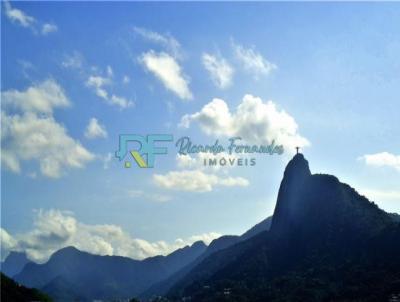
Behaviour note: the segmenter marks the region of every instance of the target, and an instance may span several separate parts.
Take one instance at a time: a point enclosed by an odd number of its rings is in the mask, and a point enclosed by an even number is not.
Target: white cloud
[[[134,102],[126,99],[125,97],[119,96],[112,94],[110,98],[108,100],[111,105],[115,105],[121,108],[125,108],[132,107],[134,106]]]
[[[232,42],[233,49],[237,58],[240,62],[245,70],[252,74],[257,79],[261,75],[266,75],[270,74],[273,70],[277,69],[277,66],[266,59],[258,52],[253,47],[247,48],[241,45]]]
[[[202,54],[202,61],[204,66],[209,73],[214,84],[218,87],[222,89],[229,87],[232,83],[233,73],[234,75],[234,70],[224,58],[215,56],[207,53]]]
[[[78,71],[81,77],[85,78],[85,84],[100,98],[110,105],[119,107],[120,109],[124,109],[134,107],[135,103],[127,98],[113,93],[112,88],[114,88],[114,72],[111,66],[107,66],[103,72],[96,66],[88,67],[82,54],[76,51],[71,54],[65,56],[61,64],[65,68],[72,69]],[[124,76],[121,82],[126,85],[129,81],[130,77]]]
[[[117,106],[123,109],[135,106],[134,105],[134,102],[129,100],[124,97],[115,95],[116,94],[111,93],[107,90],[113,83],[113,72],[112,67],[108,66],[106,71],[107,75],[106,77],[98,75],[90,75],[86,81],[86,85],[94,91],[96,95],[104,100],[108,104]]]
[[[42,29],[41,31],[42,35],[46,35],[51,33],[59,31],[58,30],[58,29],[57,25],[56,25],[52,23],[45,23],[44,25],[43,23]]]
[[[184,243],[185,242],[189,242],[193,243],[198,241],[202,241],[207,245],[208,245],[214,240],[222,236],[220,235],[222,234],[215,232],[210,232],[208,233],[201,234],[199,235],[194,235],[185,240],[183,239],[177,239],[175,242],[177,243],[181,241]]]
[[[26,91],[10,90],[2,92],[3,106],[4,111],[1,112],[1,125],[2,129],[1,136],[2,148],[1,160],[5,167],[16,173],[21,171],[21,162],[33,160],[39,163],[40,170],[43,175],[54,178],[61,176],[66,168],[81,168],[88,162],[94,159],[94,155],[84,148],[80,143],[69,136],[65,127],[57,122],[52,115],[54,109],[58,107],[65,107],[70,104],[61,87],[54,80],[47,80],[40,84],[29,87]]]
[[[197,192],[207,192],[212,191],[215,186],[224,186],[228,187],[237,186],[248,186],[249,183],[248,180],[241,177],[217,176],[218,175],[206,173],[200,170],[183,170],[181,171],[171,171],[163,175],[161,174],[154,174],[153,179],[156,185],[166,189]]]
[[[153,43],[158,44],[162,46],[176,58],[178,58],[182,57],[181,48],[180,44],[172,35],[168,34],[163,35],[159,33],[143,28],[139,27],[134,27],[134,32],[142,37],[147,40]]]
[[[110,84],[111,83],[111,79],[104,77],[100,76],[96,76],[90,75],[86,83],[88,85],[86,86],[93,88],[97,96],[107,100],[108,98],[108,93],[103,87]]]
[[[2,105],[23,111],[42,113],[52,113],[54,108],[62,107],[66,107],[70,105],[69,101],[65,95],[63,90],[54,80],[50,79],[36,85],[31,86],[24,91],[20,91],[13,89],[3,92],[2,93]]]
[[[189,100],[193,98],[193,96],[189,88],[189,81],[183,73],[181,68],[177,61],[170,55],[164,52],[157,53],[151,50],[141,55],[139,59],[146,69],[152,73],[162,82],[166,89],[170,90],[177,95],[180,99],[185,100]]]
[[[156,185],[167,190],[198,192],[209,192],[213,190],[217,187],[245,187],[249,185],[249,181],[242,177],[235,177],[231,176],[227,173],[230,169],[235,167],[235,164],[230,165],[230,162],[237,163],[238,158],[236,154],[229,155],[227,152],[221,152],[216,154],[200,152],[195,154],[194,156],[187,154],[176,154],[176,163],[179,170],[170,171],[165,174],[153,174],[153,180]],[[211,165],[209,163],[210,160],[216,160],[215,164]],[[225,164],[220,164],[222,159]],[[204,161],[206,161],[207,165],[204,165]]]
[[[90,139],[101,138],[106,138],[107,136],[108,135],[104,125],[101,125],[96,118],[91,118],[87,127],[84,134],[85,136],[86,137]]]
[[[26,28],[33,27],[36,21],[34,17],[28,15],[21,10],[12,7],[9,1],[4,1],[5,15],[14,23],[16,23],[21,26]]]
[[[396,155],[388,152],[380,152],[382,153],[368,154],[364,155],[358,158],[358,160],[364,161],[365,164],[369,166],[376,167],[390,167],[394,168],[399,171],[400,171],[400,155]]]
[[[1,260],[3,260],[10,250],[12,250],[16,248],[17,242],[7,231],[2,228],[0,228],[0,242],[1,256]]]
[[[3,133],[2,138],[3,143],[2,156],[2,161],[5,166],[14,172],[19,172],[21,161],[36,160],[39,164],[41,173],[46,176],[54,178],[60,177],[63,173],[64,168],[81,168],[88,162],[94,159],[94,155],[84,148],[80,143],[69,136],[66,129],[54,120],[52,116],[44,117],[40,117],[33,113],[25,113],[22,115],[10,115],[2,114],[2,129]]]
[[[237,107],[235,112],[231,112],[227,104],[224,100],[216,98],[204,106],[200,111],[190,115],[183,116],[181,120],[180,126],[188,128],[194,122],[198,123],[203,131],[208,135],[234,137],[238,136],[249,143],[260,144],[269,144],[274,140],[276,145],[283,145],[287,152],[294,152],[296,146],[304,147],[309,145],[309,141],[298,133],[298,126],[294,118],[283,110],[279,110],[272,101],[264,102],[259,98],[251,95],[245,95],[242,101]]]
[[[40,210],[36,212],[33,230],[26,233],[18,234],[11,236],[3,229],[1,229],[1,245],[5,252],[1,257],[5,257],[9,250],[25,251],[30,259],[40,262],[46,261],[50,255],[59,249],[68,246],[74,246],[81,250],[100,255],[114,255],[125,256],[137,259],[141,259],[158,255],[166,255],[177,249],[193,243],[198,240],[204,240],[207,245],[212,240],[221,236],[220,234],[214,232],[200,235],[195,235],[185,239],[179,238],[173,242],[167,242],[163,241],[151,242],[138,238],[133,237],[119,226],[108,224],[89,225],[78,221],[71,212],[56,210]]]
[[[35,19],[34,17],[30,16],[21,10],[16,8],[12,7],[10,1],[4,1],[5,14],[10,21],[23,27],[31,29],[34,34],[48,35],[49,33],[56,32],[59,28],[53,23],[43,23]]]

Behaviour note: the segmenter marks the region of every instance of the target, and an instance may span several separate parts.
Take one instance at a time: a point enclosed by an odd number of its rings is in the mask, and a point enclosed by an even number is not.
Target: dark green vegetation
[[[27,288],[18,284],[14,281],[2,273],[1,274],[1,301],[6,302],[26,302],[35,301],[48,302],[52,301],[48,296],[42,293],[36,289]]]

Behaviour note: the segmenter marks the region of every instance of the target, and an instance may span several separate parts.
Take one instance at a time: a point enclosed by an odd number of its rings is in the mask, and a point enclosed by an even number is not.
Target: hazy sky
[[[313,173],[327,173],[335,175],[369,197],[385,210],[400,212],[400,122],[400,6],[396,3],[161,3],[54,2],[2,2],[2,80],[2,180],[1,193],[2,245],[4,254],[11,249],[26,250],[31,258],[42,261],[55,249],[72,244],[94,253],[127,255],[138,258],[166,252],[199,239],[208,241],[222,234],[240,234],[272,213],[284,167],[293,154],[295,145],[301,145]],[[240,135],[252,143],[263,144],[274,138],[286,147],[284,155],[256,156],[256,166],[213,169],[202,168],[198,157],[178,157],[174,144],[159,144],[169,148],[168,155],[156,157],[155,167],[151,169],[127,168],[114,155],[120,134],[150,134],[155,133],[173,134],[175,140],[182,136],[190,136],[195,143],[212,144],[217,138],[225,145],[229,137]]]

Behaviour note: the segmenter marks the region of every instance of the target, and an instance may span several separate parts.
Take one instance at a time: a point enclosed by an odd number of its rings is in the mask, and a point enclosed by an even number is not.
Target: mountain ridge
[[[335,175],[312,173],[303,154],[298,153],[287,163],[279,188],[276,205],[273,216],[267,218],[240,236],[226,235],[212,241],[208,247],[199,241],[190,247],[185,247],[165,256],[155,256],[140,261],[118,256],[97,256],[69,247],[55,252],[44,266],[28,263],[15,279],[26,285],[34,286],[55,297],[57,301],[68,301],[78,298],[83,302],[99,298],[103,299],[140,297],[146,301],[155,296],[166,296],[169,301],[180,301],[185,297],[194,302],[223,300],[244,302],[271,301],[326,301],[333,298],[337,301],[382,301],[400,293],[400,230],[399,215],[385,212],[349,185],[341,182]],[[371,294],[371,280],[377,291]]]
[[[1,262],[1,272],[10,277],[12,277],[20,272],[21,272],[25,265],[31,262],[27,257],[25,252],[21,252],[11,251],[7,257],[6,258],[4,262]]]
[[[335,294],[346,296],[349,288],[340,283],[339,275],[347,279],[349,274],[354,278],[354,271],[359,267],[365,271],[365,276],[370,276],[367,268],[376,269],[371,263],[374,256],[371,242],[375,237],[386,249],[390,244],[389,239],[382,239],[389,233],[400,242],[400,236],[393,218],[347,184],[341,183],[336,176],[324,174],[311,174],[307,161],[302,154],[296,154],[286,167],[280,187],[270,230],[259,235],[220,251],[205,259],[191,270],[184,279],[173,286],[168,295],[173,301],[188,296],[194,301],[213,301],[224,295],[224,288],[229,288],[236,296],[230,296],[231,301],[283,301],[286,296],[287,301],[293,301],[292,293],[301,289],[301,282],[308,284],[312,278],[306,273],[310,268],[318,273],[313,278],[329,284],[336,290]],[[314,299],[317,291],[326,299],[331,293],[323,286],[308,293],[302,293],[304,301],[323,301]],[[285,278],[294,284],[287,288],[287,294],[281,292],[275,283],[280,278]],[[377,272],[383,279],[390,280],[387,276],[400,278],[399,274],[392,273],[389,264],[384,274]],[[330,268],[335,276],[334,281],[330,281],[322,267]],[[360,281],[358,292],[354,293],[364,299],[366,290]],[[384,283],[376,281],[381,287],[380,295],[387,295]],[[400,256],[396,256],[391,263],[397,265]],[[343,262],[350,263],[348,268],[340,268]],[[400,248],[395,246],[400,253]]]
[[[54,295],[55,291],[53,286],[60,286],[65,287],[69,283],[75,291],[79,292],[80,296],[88,301],[94,298],[103,298],[107,299],[117,297],[128,298],[136,296],[155,280],[160,280],[179,269],[187,263],[192,261],[196,258],[207,248],[203,242],[198,244],[194,244],[189,248],[185,248],[179,249],[167,256],[159,256],[148,258],[142,261],[120,256],[106,256],[94,255],[79,250],[74,247],[67,247],[55,252],[46,263],[42,264],[31,263],[25,266],[23,270],[15,276],[15,280],[29,287],[33,287],[46,290],[50,292]],[[62,297],[55,297],[62,301]]]

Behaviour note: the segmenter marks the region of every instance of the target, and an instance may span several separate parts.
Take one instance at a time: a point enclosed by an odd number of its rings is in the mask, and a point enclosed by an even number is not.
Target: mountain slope
[[[259,223],[254,226],[239,237],[241,237],[241,240],[246,240],[262,232],[267,231],[270,229],[272,222],[272,220],[273,216],[270,216],[268,217]]]
[[[36,289],[28,288],[21,286],[11,279],[6,276],[1,272],[1,301],[6,302],[24,302],[35,301],[48,302],[53,301],[49,297],[37,290]]]
[[[200,262],[179,282],[170,291],[169,298],[178,299],[183,296],[190,296],[193,301],[214,301],[229,294],[229,301],[322,301],[332,295],[346,298],[349,291],[362,301],[367,297],[366,292],[369,277],[379,285],[379,299],[396,291],[396,282],[392,283],[387,280],[400,280],[400,247],[392,244],[393,240],[400,242],[399,228],[392,217],[349,186],[340,182],[336,177],[329,175],[311,174],[308,163],[302,154],[298,154],[287,165],[280,188],[270,231],[261,234],[213,254]],[[384,251],[383,256],[375,253],[377,246]],[[376,261],[373,259],[391,259],[388,263]],[[387,282],[377,282],[375,276]],[[358,272],[363,272],[362,276],[354,277]],[[386,291],[386,284],[393,287]],[[351,284],[352,280],[356,280],[356,285]],[[378,270],[379,264],[384,266]],[[349,281],[343,285],[343,280]],[[391,251],[391,244],[395,252]]]
[[[183,280],[188,273],[205,259],[216,252],[223,250],[236,244],[247,239],[251,238],[264,231],[269,230],[272,220],[272,216],[265,219],[257,224],[240,236],[228,235],[222,236],[212,241],[208,247],[205,252],[192,262],[188,264],[180,270],[166,279],[156,283],[139,296],[144,299],[148,299],[152,297],[165,295],[166,293],[180,281]]]
[[[21,271],[26,264],[30,262],[25,253],[16,252],[12,251],[6,258],[4,262],[1,263],[1,271],[6,275],[12,277]]]
[[[137,295],[155,282],[167,277],[198,257],[207,248],[203,242],[198,242],[190,246],[176,251],[167,256],[157,256],[140,261],[118,256],[99,256],[80,251],[73,247],[68,247],[55,252],[46,264],[27,264],[21,272],[15,276],[17,281],[29,287],[41,288],[50,294],[59,301],[70,301],[70,296],[75,295],[83,300],[122,298],[130,298]],[[64,300],[64,296],[69,298]]]

